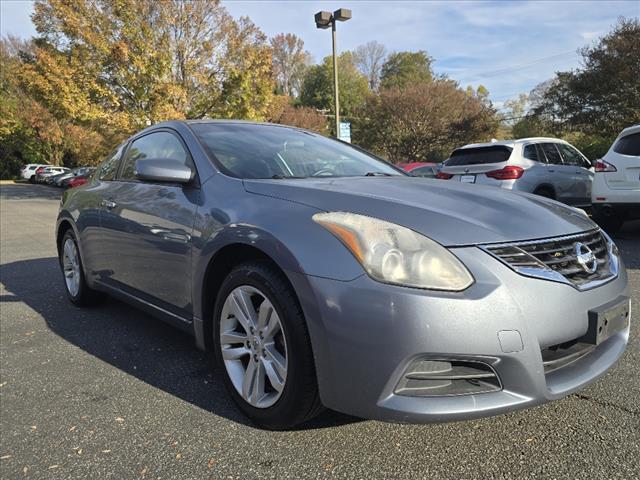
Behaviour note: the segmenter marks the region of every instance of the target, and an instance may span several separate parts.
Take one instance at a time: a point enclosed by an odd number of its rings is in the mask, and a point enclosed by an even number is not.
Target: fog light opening
[[[500,391],[502,387],[499,379],[492,367],[485,363],[477,361],[457,360],[432,360],[418,359],[410,364],[399,381],[394,391],[397,395],[410,396],[438,396],[467,395]]]

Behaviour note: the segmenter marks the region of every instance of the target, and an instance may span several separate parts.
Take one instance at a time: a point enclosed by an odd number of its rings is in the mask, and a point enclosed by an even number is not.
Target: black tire
[[[268,262],[252,262],[239,265],[233,269],[223,282],[216,300],[213,322],[214,352],[217,367],[222,369],[226,386],[231,396],[242,412],[259,426],[273,430],[281,430],[290,429],[318,415],[323,409],[319,397],[312,349],[304,315],[294,292],[284,276],[274,265]],[[288,360],[286,383],[279,398],[273,405],[267,408],[257,408],[249,404],[236,390],[227,372],[222,355],[219,333],[221,316],[224,303],[231,292],[239,286],[251,286],[261,291],[272,304],[281,321],[285,336]]]
[[[548,188],[544,187],[543,187],[536,189],[534,192],[534,194],[541,196],[545,198],[554,199],[555,201],[555,196],[552,190]]]
[[[31,175],[30,179],[29,177],[29,182],[33,184],[35,183],[35,175]]]
[[[101,292],[92,289],[87,285],[84,273],[84,269],[78,246],[77,240],[72,229],[70,227],[64,234],[60,247],[59,258],[59,262],[63,278],[65,290],[70,301],[75,305],[79,307],[89,307],[98,305],[103,300],[105,295]],[[77,257],[79,264],[79,287],[77,293],[73,294],[68,288],[65,276],[64,267],[64,246],[69,239],[74,243],[77,253]]]

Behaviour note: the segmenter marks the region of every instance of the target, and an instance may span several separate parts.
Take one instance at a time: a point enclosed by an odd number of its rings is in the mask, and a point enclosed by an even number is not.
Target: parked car
[[[68,188],[72,188],[80,186],[85,184],[89,181],[88,180],[86,176],[77,176],[69,179],[65,186]]]
[[[591,187],[593,179],[593,169],[590,161],[577,149],[565,141],[552,138],[527,138],[523,139],[467,145],[454,151],[449,159],[444,162],[437,178],[462,182],[496,186],[505,189],[527,192],[554,199],[570,205],[584,208],[591,206]]]
[[[48,165],[40,164],[27,164],[20,170],[20,174],[21,178],[32,181],[32,182],[35,180],[36,170],[41,167],[45,167]]]
[[[56,239],[64,284],[70,301],[79,306],[93,305],[105,291],[137,306],[194,335],[198,348],[212,349],[230,394],[242,411],[262,427],[287,429],[313,417],[325,406],[354,416],[404,422],[432,422],[469,419],[508,412],[555,400],[575,392],[604,374],[622,354],[629,336],[629,286],[625,269],[615,244],[582,211],[542,197],[492,188],[411,177],[359,148],[307,131],[286,126],[240,122],[203,120],[161,123],[143,130],[116,148],[85,185],[65,191],[57,220]]]
[[[62,180],[59,185],[63,188],[72,188],[86,183],[89,178],[93,173],[96,169],[93,167],[85,167],[82,172],[75,175]]]
[[[43,168],[41,167],[36,170],[35,181],[37,183],[45,183],[45,179],[52,176],[70,171],[71,170],[65,167],[47,166]]]
[[[56,186],[61,187],[63,186],[62,183],[65,180],[73,178],[77,176],[81,176],[90,175],[96,169],[93,167],[79,167],[74,169],[69,172],[66,172],[62,174],[57,175],[51,178],[51,183]]]
[[[429,162],[415,162],[411,163],[401,163],[396,166],[401,168],[413,176],[429,178],[435,178],[437,171],[437,164]]]
[[[613,233],[619,230],[626,221],[640,218],[640,125],[635,125],[622,131],[603,158],[596,161],[594,181],[592,189],[592,207],[595,220],[605,229]]]

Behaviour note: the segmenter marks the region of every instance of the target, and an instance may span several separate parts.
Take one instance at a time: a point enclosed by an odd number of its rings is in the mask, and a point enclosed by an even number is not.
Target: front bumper
[[[605,373],[622,354],[628,339],[629,328],[619,331],[584,357],[561,369],[545,375],[541,349],[580,338],[588,331],[588,311],[628,294],[626,271],[622,264],[618,277],[600,287],[581,292],[569,285],[521,276],[476,247],[454,249],[455,253],[475,276],[476,283],[462,293],[428,291],[381,284],[364,275],[350,282],[306,276],[303,281],[309,288],[300,298],[307,316],[314,350],[321,398],[325,406],[349,414],[367,418],[410,423],[453,421],[499,414],[561,398],[583,387]],[[406,369],[417,358],[451,359],[477,361],[489,364],[500,378],[502,390],[496,392],[453,396],[414,397],[398,395],[394,390]],[[498,338],[501,331],[518,332],[522,341],[522,350],[508,353]]]

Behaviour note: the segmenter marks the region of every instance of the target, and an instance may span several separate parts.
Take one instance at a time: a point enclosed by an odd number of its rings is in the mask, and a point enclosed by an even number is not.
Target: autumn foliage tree
[[[494,109],[475,96],[471,96],[457,86],[454,81],[438,79],[428,82],[406,84],[401,88],[397,86],[381,89],[379,94],[369,96],[360,113],[361,120],[357,123],[356,135],[363,140],[361,144],[394,162],[409,161],[432,161],[446,159],[454,148],[475,141],[488,141],[495,132],[498,126]]]
[[[213,117],[263,120],[267,118],[274,91],[270,47],[265,35],[245,16],[235,21],[216,0],[183,1],[179,0],[150,1],[124,0],[36,0],[32,20],[39,35],[29,45],[3,51],[3,73],[11,72],[11,81],[3,84],[3,105],[10,89],[20,94],[7,105],[32,132],[36,130],[37,118],[48,119],[46,131],[52,137],[45,143],[61,150],[40,155],[41,161],[56,163],[83,150],[82,141],[86,138],[93,145],[76,159],[83,163],[96,163],[114,142],[147,125],[168,119]],[[31,120],[26,117],[32,110],[41,112]],[[6,152],[9,144],[3,140],[2,151]]]
[[[281,33],[272,38],[270,42],[272,49],[273,75],[278,93],[293,97],[299,96],[305,72],[311,61],[311,56],[309,52],[304,49],[304,43],[302,39],[293,34],[287,34]]]

